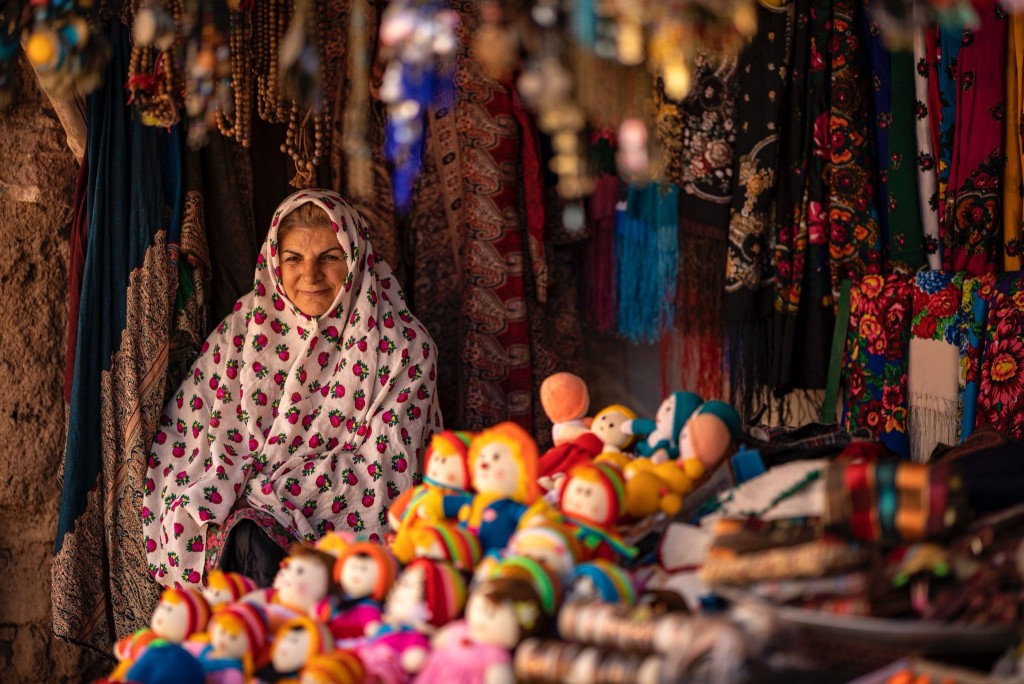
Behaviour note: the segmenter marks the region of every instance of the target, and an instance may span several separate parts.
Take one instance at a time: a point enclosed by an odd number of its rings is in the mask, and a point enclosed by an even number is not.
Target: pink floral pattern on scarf
[[[425,328],[411,314],[389,266],[372,250],[365,221],[337,193],[308,189],[289,196],[278,209],[258,260],[253,290],[238,301],[233,311],[206,340],[190,374],[165,408],[149,457],[146,491],[141,511],[150,573],[161,585],[201,583],[208,523],[223,524],[232,510],[248,507],[268,512],[298,539],[315,540],[333,529],[346,529],[371,534],[385,531],[388,503],[413,482],[424,447],[441,422],[434,391],[436,349]],[[288,300],[281,283],[277,240],[278,224],[284,216],[306,202],[314,202],[329,214],[350,271],[330,311],[317,319],[305,315]]]

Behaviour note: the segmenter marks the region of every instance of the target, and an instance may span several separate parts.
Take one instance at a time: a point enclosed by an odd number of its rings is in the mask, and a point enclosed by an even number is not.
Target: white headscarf
[[[191,373],[166,408],[152,447],[142,513],[150,573],[162,584],[193,584],[202,581],[207,523],[222,524],[238,502],[267,511],[298,538],[314,541],[332,529],[384,532],[387,504],[411,483],[425,446],[441,422],[435,394],[435,346],[424,328],[407,309],[390,267],[373,253],[364,219],[333,191],[307,189],[290,195],[278,208],[258,262],[253,291],[240,298],[232,312],[205,341]],[[331,309],[317,319],[304,314],[286,297],[280,276],[277,236],[280,219],[308,201],[327,211],[348,265],[348,275]]]

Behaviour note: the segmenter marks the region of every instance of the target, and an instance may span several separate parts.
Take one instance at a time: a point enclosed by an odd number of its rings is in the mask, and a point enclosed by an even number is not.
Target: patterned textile
[[[957,324],[960,349],[960,367],[958,401],[961,417],[959,436],[958,442],[966,440],[972,433],[977,422],[978,399],[980,390],[980,371],[982,356],[982,346],[985,339],[985,329],[989,308],[989,302],[994,292],[995,278],[994,274],[987,274],[966,280],[964,284],[959,317]]]
[[[1004,171],[1002,195],[1003,242],[1004,246],[1003,267],[1004,271],[1017,271],[1022,269],[1022,240],[1024,229],[1024,139],[1022,101],[1024,97],[1024,14],[1014,14],[1009,17],[1009,32],[1007,44],[1006,75],[1006,119],[1005,123],[1006,165]]]
[[[987,424],[1015,439],[1024,438],[1024,320],[1024,280],[1018,272],[997,277],[989,304],[980,368],[976,427]]]
[[[958,57],[961,47],[961,32],[948,27],[940,27],[938,38],[937,87],[940,114],[938,157],[938,202],[940,222],[944,222],[946,212],[945,205],[949,192],[949,182],[956,136],[956,127],[958,100],[957,91],[957,69]],[[943,233],[945,229],[944,223],[940,223],[940,240],[944,240]]]
[[[164,410],[150,454],[146,493],[141,509],[150,574],[161,584],[199,584],[203,578],[207,524],[225,522],[234,508],[249,507],[266,510],[294,536],[311,542],[340,525],[358,532],[381,533],[386,527],[387,503],[412,483],[424,446],[440,422],[434,389],[436,352],[426,330],[409,314],[389,267],[372,251],[365,222],[338,195],[329,191],[299,191],[285,200],[276,212],[257,266],[253,289],[206,340],[191,373]],[[308,201],[316,204],[330,215],[348,266],[348,275],[330,311],[316,320],[304,314],[287,299],[280,278],[277,227],[281,218]]]
[[[846,378],[847,396],[844,409],[843,425],[847,431],[863,427],[871,428],[889,449],[906,458],[909,454],[909,440],[907,432],[907,348],[911,330],[912,292],[905,276],[893,274],[887,276],[869,275],[856,282],[851,292],[851,313],[846,349]]]
[[[558,370],[580,372],[581,337],[573,277],[564,250],[530,248],[530,241],[545,240],[552,217],[541,235],[525,216],[523,185],[530,173],[522,168],[524,137],[536,134],[509,85],[494,81],[467,53],[480,11],[480,0],[466,0],[450,4],[460,14],[460,48],[455,75],[457,102],[442,102],[430,114],[427,147],[410,220],[413,261],[412,298],[416,311],[438,343],[442,409],[449,427],[475,430],[507,420],[515,421],[543,441],[550,427],[538,401],[540,381]],[[547,272],[546,301],[541,302],[537,273]]]
[[[171,324],[179,266],[176,262],[182,219],[180,136],[176,127],[167,132],[141,125],[126,106],[121,86],[127,73],[129,49],[126,30],[115,20],[108,30],[113,53],[103,85],[88,97],[88,229],[81,292],[55,557],[52,564],[53,631],[62,638],[109,653],[115,641],[142,626],[156,604],[156,590],[143,571],[145,560],[138,509],[145,481],[145,456],[164,399]]]
[[[781,115],[786,93],[794,16],[792,3],[780,8],[758,3],[758,32],[740,56],[736,76],[736,131],[734,173],[736,184],[731,200],[723,314],[727,328],[729,383],[732,403],[740,405],[742,415],[753,414],[754,393],[767,381],[765,314],[771,309],[764,304],[771,293],[770,242],[771,212],[777,176]]]
[[[883,243],[888,247],[889,233],[889,211],[887,210],[889,199],[888,181],[890,173],[889,153],[891,136],[896,145],[895,136],[892,136],[893,122],[893,97],[901,95],[894,92],[892,80],[894,53],[889,50],[883,38],[881,30],[876,22],[863,13],[860,20],[865,24],[864,46],[871,72],[871,86],[873,93],[871,104],[874,126],[875,157],[878,161],[878,200],[879,204],[878,221]]]
[[[911,274],[925,263],[924,237],[919,206],[916,130],[915,77],[913,53],[907,50],[893,51],[891,59],[892,126],[887,158],[887,200],[888,228],[886,247],[888,251],[887,270]]]
[[[68,270],[69,300],[69,315],[67,335],[67,346],[65,370],[64,395],[65,403],[70,403],[74,374],[81,287],[84,268],[88,223],[87,197],[89,188],[88,179],[88,164],[86,156],[81,163],[76,181],[73,204],[74,212],[69,240],[69,248],[70,256]]]
[[[936,150],[933,133],[939,121],[940,110],[932,107],[931,92],[937,93],[937,51],[934,40],[929,40],[929,35],[934,35],[934,28],[919,28],[914,32],[915,95],[917,158],[917,173],[918,203],[924,238],[924,250],[929,268],[936,270],[941,268],[941,257],[939,253],[939,227]],[[923,11],[915,4],[914,12]]]
[[[956,127],[952,161],[943,218],[943,265],[946,270],[963,270],[972,275],[995,271],[1001,243],[999,204],[1002,171],[1005,106],[1005,54],[1007,33],[1006,14],[996,0],[974,0],[981,24],[977,30],[964,30],[957,62],[957,93],[956,118],[966,124]]]

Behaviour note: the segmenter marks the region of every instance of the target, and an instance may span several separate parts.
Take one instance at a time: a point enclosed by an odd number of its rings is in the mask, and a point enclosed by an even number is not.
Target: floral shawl
[[[299,539],[314,540],[338,526],[370,533],[385,530],[387,504],[412,483],[423,448],[440,422],[434,392],[436,348],[422,325],[412,317],[389,267],[373,252],[364,220],[338,194],[320,189],[295,192],[278,207],[258,261],[253,290],[238,301],[234,310],[207,339],[190,374],[165,409],[151,449],[142,516],[150,574],[163,585],[201,583],[208,523],[222,524],[236,506],[264,510]],[[276,229],[281,218],[305,202],[314,202],[329,213],[350,270],[332,310],[317,320],[303,314],[286,298],[280,278]]]

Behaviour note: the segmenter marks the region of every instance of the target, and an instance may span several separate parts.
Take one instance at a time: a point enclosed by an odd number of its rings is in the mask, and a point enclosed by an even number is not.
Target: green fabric
[[[925,264],[923,232],[919,210],[916,164],[916,111],[914,83],[914,61],[912,52],[904,50],[891,52],[891,85],[892,129],[888,139],[888,236],[891,268],[897,271],[913,272]]]
[[[838,400],[839,388],[847,331],[850,315],[850,305],[851,279],[844,279],[841,284],[841,290],[833,338],[825,400],[823,404],[820,421],[824,424],[831,424],[835,422],[836,406]]]

